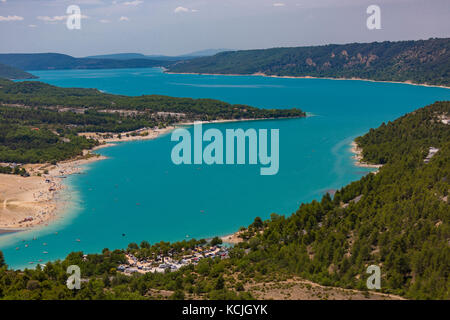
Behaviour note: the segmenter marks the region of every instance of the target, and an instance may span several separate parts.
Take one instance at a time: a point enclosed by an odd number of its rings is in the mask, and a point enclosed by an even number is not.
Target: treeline
[[[71,134],[59,135],[46,128],[31,128],[22,125],[6,124],[1,123],[0,126],[0,162],[17,163],[25,164],[26,163],[41,163],[50,162],[55,163],[58,161],[69,159],[82,154],[84,149],[90,149],[98,144],[97,140],[87,139],[84,137]]]
[[[1,166],[0,164],[0,174],[14,174],[24,176],[29,176],[29,175],[25,169],[19,166],[12,167],[10,166]]]
[[[0,63],[2,63],[12,67],[24,70],[45,70],[78,69],[105,69],[128,68],[145,68],[166,66],[173,62],[159,60],[141,59],[143,58],[133,59],[113,59],[91,58],[76,58],[68,55],[55,53],[41,53],[19,54],[11,53],[13,54],[0,54]]]
[[[269,75],[301,77],[305,76],[339,78],[359,78],[383,81],[410,81],[418,83],[450,86],[450,38],[439,39],[435,38],[427,40],[390,42],[390,41],[367,43],[355,43],[340,45],[333,44],[322,46],[279,48],[225,52],[217,54],[211,57],[204,57],[177,63],[169,67],[169,72],[192,73],[243,74],[263,73]]]
[[[165,256],[182,248],[187,251],[196,248],[203,247],[208,243],[204,240],[193,240],[173,243],[167,243],[163,242],[151,245],[144,240],[141,245],[131,244],[127,250],[117,250],[111,251],[106,248],[99,254],[91,254],[84,256],[82,252],[72,252],[62,261],[47,262],[43,268],[39,264],[36,269],[16,270],[9,270],[0,251],[0,299],[28,300],[35,299],[67,300],[74,299],[125,299],[139,300],[146,299],[185,299],[189,298],[212,299],[249,299],[253,297],[243,289],[243,275],[234,280],[233,270],[239,259],[239,254],[226,260],[206,258],[202,259],[196,266],[188,265],[174,272],[125,275],[117,270],[118,265],[126,263],[125,252],[132,253],[136,255],[147,256],[152,253]],[[69,276],[66,271],[69,265],[76,265],[80,267],[82,280],[81,290],[68,290],[66,283]]]
[[[60,111],[36,107],[32,108],[8,107],[0,107],[0,113],[1,125],[11,124],[18,124],[33,127],[40,127],[44,126],[53,129],[59,133],[71,133],[75,134],[81,132],[112,132],[117,133],[131,131],[141,128],[158,126],[159,124],[163,125],[176,121],[168,117],[159,117],[151,113],[144,112],[139,114],[123,115],[119,113],[106,113],[88,109],[84,110],[80,113],[69,111]]]
[[[362,154],[364,158],[361,160],[377,164],[383,164],[394,161],[394,157],[401,157],[405,154],[419,153],[423,158],[427,155],[430,147],[438,148],[450,140],[450,133],[449,126],[442,121],[443,118],[448,118],[449,106],[448,102],[437,102],[430,108],[423,108],[415,111],[400,118],[393,122],[383,123],[378,129],[372,129],[362,137],[358,137],[355,141],[363,150]]]
[[[59,106],[100,110],[133,110],[138,111],[183,113],[189,120],[241,119],[293,117],[300,117],[305,116],[304,112],[298,109],[261,109],[245,105],[232,105],[218,100],[206,99],[177,98],[158,95],[145,95],[133,97],[103,93],[96,89],[70,88],[61,88],[39,82],[22,82],[16,83],[3,80],[0,84],[0,103],[7,104],[20,104],[28,106]]]

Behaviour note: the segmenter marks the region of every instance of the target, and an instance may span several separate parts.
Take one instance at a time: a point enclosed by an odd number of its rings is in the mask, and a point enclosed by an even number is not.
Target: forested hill
[[[382,290],[415,299],[450,299],[450,212],[448,196],[450,189],[450,125],[445,123],[445,119],[450,119],[450,100],[428,106],[371,131],[357,140],[363,150],[365,159],[377,161],[383,159],[384,165],[377,174],[370,174],[336,192],[333,198],[327,194],[320,201],[304,204],[289,218],[274,215],[270,221],[265,222],[263,234],[255,233],[247,243],[252,250],[247,260],[261,270],[270,264],[272,270],[284,270],[327,285],[365,289],[367,276],[366,271],[368,265],[380,265],[382,277],[381,284]],[[438,152],[426,162],[430,147],[438,148]]]
[[[246,105],[230,104],[219,100],[209,99],[180,98],[158,95],[127,96],[104,93],[96,89],[74,88],[63,88],[36,81],[14,82],[0,79],[0,104],[11,104],[32,107],[49,107],[54,109],[67,108],[75,108],[79,113],[88,110],[106,111],[129,110],[152,113],[160,112],[175,113],[182,113],[185,118],[192,120],[242,119],[294,117],[305,117],[305,112],[295,108],[289,109],[262,109]]]
[[[450,104],[447,102],[438,102],[429,107],[419,109],[403,116],[393,122],[383,123],[378,129],[372,129],[365,135],[354,140],[363,150],[363,161],[379,164],[384,164],[401,160],[406,155],[411,155],[417,152],[419,157],[423,158],[428,155],[430,147],[439,148],[450,141],[450,114]]]
[[[158,60],[142,59],[130,59],[120,60],[108,59],[86,58],[76,58],[68,55],[55,53],[39,53],[35,54],[0,54],[0,63],[24,70],[43,70],[66,69],[105,69],[128,68],[144,68],[165,66],[172,62]]]
[[[143,128],[164,127],[175,123],[199,120],[304,117],[305,113],[298,109],[261,109],[244,105],[232,105],[218,100],[206,99],[177,98],[155,95],[146,95],[135,97],[106,94],[95,89],[61,88],[38,82],[14,82],[0,79],[0,162],[33,163],[55,162],[71,158],[82,154],[83,150],[95,146],[97,142],[78,135],[82,132],[121,133],[133,131]]]
[[[37,77],[31,74],[19,69],[6,65],[0,63],[0,78],[11,79],[30,79],[37,78]]]
[[[358,78],[382,81],[410,81],[416,83],[450,86],[450,38],[413,41],[382,42],[316,46],[237,51],[219,53],[211,57],[204,57],[177,63],[169,67],[169,72],[190,73],[244,74],[262,73],[269,75],[301,77],[305,76],[339,78]]]

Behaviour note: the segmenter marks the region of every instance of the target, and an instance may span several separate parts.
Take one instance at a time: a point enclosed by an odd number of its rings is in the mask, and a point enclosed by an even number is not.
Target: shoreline
[[[58,196],[68,188],[64,181],[69,175],[81,173],[83,170],[80,166],[107,158],[102,156],[86,152],[84,155],[73,159],[60,162],[55,165],[49,164],[28,164],[23,167],[30,173],[31,177],[23,177],[11,174],[0,174],[1,179],[0,186],[0,234],[5,234],[9,233],[29,230],[33,228],[45,226],[60,217],[60,210],[63,204]]]
[[[164,128],[152,129],[145,128],[129,132],[121,133],[121,139],[117,134],[107,133],[81,133],[81,135],[98,140],[101,144],[91,149],[83,151],[83,155],[59,162],[54,165],[48,163],[38,164],[27,164],[23,166],[30,174],[30,178],[12,174],[0,174],[0,235],[29,230],[40,227],[45,227],[64,215],[61,201],[59,196],[68,189],[63,180],[73,174],[79,174],[84,172],[83,166],[90,163],[106,159],[107,157],[94,153],[96,150],[116,146],[118,142],[124,142],[152,140],[183,126],[191,126],[195,122],[180,122]],[[228,119],[197,122],[203,124],[263,120],[271,120],[271,118],[262,118],[260,119]],[[106,134],[113,136],[108,138],[103,137]],[[130,135],[137,132],[137,135]]]
[[[378,170],[374,172],[377,173],[379,168],[380,168],[384,165],[380,164],[370,164],[362,161],[363,156],[362,155],[362,149],[358,147],[357,143],[353,140],[350,145],[351,145],[351,151],[354,155],[351,157],[354,161],[354,165],[360,167],[377,169]]]
[[[165,73],[170,74],[177,74],[200,75],[223,76],[257,76],[274,78],[293,79],[322,79],[329,80],[352,81],[359,81],[372,82],[385,83],[404,84],[417,86],[430,87],[442,88],[446,89],[450,89],[450,86],[436,85],[415,83],[409,80],[405,81],[397,81],[377,80],[361,78],[353,77],[355,78],[342,78],[324,77],[302,76],[290,76],[268,75],[262,72],[258,72],[251,74],[231,74],[209,73],[204,73],[186,72],[186,73],[162,71]]]
[[[379,169],[384,165],[378,164],[371,164],[360,161],[362,160],[362,149],[358,147],[357,143],[353,140],[350,145],[351,145],[351,149],[350,149],[353,154],[354,155],[350,158],[354,160],[354,165],[358,167],[371,168],[376,169],[378,169],[372,173],[377,174]],[[244,241],[240,236],[241,235],[241,231],[236,231],[236,232],[224,235],[219,237],[222,241],[222,242],[230,245],[234,245],[240,243]]]
[[[219,237],[222,241],[222,242],[230,245],[234,245],[243,242],[244,240],[240,237],[241,231],[236,231],[236,232],[229,234],[227,234],[223,236],[219,236]]]
[[[152,133],[145,136],[132,136],[121,139],[114,137],[110,139],[97,139],[101,144],[91,149],[83,151],[83,155],[70,159],[59,162],[54,165],[48,163],[40,164],[27,164],[23,166],[30,174],[30,177],[23,177],[11,174],[0,174],[0,235],[29,230],[40,227],[47,226],[54,221],[64,216],[61,209],[64,205],[59,197],[62,193],[66,192],[68,188],[64,181],[68,176],[85,172],[83,166],[87,164],[106,159],[107,157],[94,153],[97,150],[118,145],[113,142],[121,142],[154,139],[165,133],[174,129],[176,127],[171,126],[161,129],[151,129]]]

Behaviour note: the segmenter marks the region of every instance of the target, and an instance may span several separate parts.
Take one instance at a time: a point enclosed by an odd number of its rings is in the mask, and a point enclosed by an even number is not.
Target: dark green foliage
[[[250,227],[255,229],[258,230],[262,229],[264,225],[262,219],[260,217],[256,217],[254,220],[254,221],[250,226]]]
[[[4,256],[1,250],[0,252],[0,268],[4,267],[6,265],[5,262]]]
[[[222,239],[221,239],[218,237],[214,237],[211,241],[211,245],[213,246],[217,245],[222,244]]]
[[[218,259],[205,259],[196,267],[192,265],[182,268],[178,271],[169,273],[148,273],[144,275],[127,275],[117,272],[117,266],[126,262],[124,252],[119,250],[111,251],[106,249],[100,254],[93,254],[85,255],[81,252],[70,253],[63,261],[48,262],[43,269],[39,266],[34,270],[15,271],[0,267],[0,299],[162,299],[159,290],[168,291],[167,299],[185,299],[188,294],[196,294],[205,298],[216,299],[250,299],[251,297],[248,293],[244,292],[237,293],[227,288],[225,277],[231,265],[230,261]],[[150,257],[155,254],[162,254],[166,256],[169,252],[180,252],[181,248],[188,250],[205,245],[206,240],[183,241],[170,244],[164,242],[158,243],[148,248],[139,248],[135,245],[131,245],[131,252],[137,257]],[[81,290],[69,290],[65,284],[69,275],[66,271],[69,265],[76,265],[80,267],[82,280]],[[202,274],[200,270],[202,265],[207,266],[211,273]]]
[[[0,78],[13,79],[30,79],[37,78],[37,77],[31,74],[16,68],[3,64],[0,63]]]
[[[263,118],[300,117],[306,115],[300,109],[260,109],[244,105],[232,105],[218,100],[208,99],[175,98],[166,96],[152,95],[146,95],[134,97],[102,93],[96,89],[68,88],[61,88],[39,82],[21,82],[17,83],[2,81],[0,91],[0,102],[4,104],[20,104],[32,107],[40,106],[51,107],[60,106],[104,111],[131,110],[150,113],[161,112],[184,113],[189,119],[206,120],[222,119]]]
[[[438,118],[444,115],[449,117],[449,106],[448,102],[437,102],[430,108],[422,108],[404,116],[392,122],[384,123],[377,129],[372,129],[362,137],[358,137],[355,141],[363,150],[363,161],[379,164],[383,164],[395,160],[394,157],[401,157],[406,154],[412,156],[415,152],[418,157],[425,157],[428,153],[430,147],[438,148],[446,142],[450,141],[450,131],[447,124],[445,124]]]
[[[0,166],[0,173],[3,174],[15,174],[23,176],[28,176],[28,175],[27,171],[23,168],[19,166],[17,166],[13,168],[9,166]]]
[[[144,68],[162,66],[167,66],[170,62],[161,60],[157,61],[146,59],[135,59],[119,60],[107,59],[85,58],[75,58],[69,55],[53,53],[39,53],[35,54],[0,54],[0,63],[24,70],[44,70],[67,69],[103,69],[126,68]]]
[[[84,149],[89,149],[98,144],[96,141],[87,139],[76,135],[67,135],[64,139],[46,128],[30,128],[25,126],[0,123],[0,161],[5,162],[30,163],[40,163],[65,160],[82,154]]]
[[[264,73],[268,75],[289,76],[303,76],[345,78],[360,78],[384,81],[411,81],[417,83],[424,83],[450,86],[450,38],[413,41],[356,43],[341,45],[333,45],[287,48],[279,48],[225,52],[217,54],[211,57],[203,57],[175,64],[169,68],[170,72],[184,72],[230,74],[243,74]]]

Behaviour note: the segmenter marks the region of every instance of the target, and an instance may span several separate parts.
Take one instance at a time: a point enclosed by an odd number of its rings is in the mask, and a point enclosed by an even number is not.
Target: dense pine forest
[[[176,63],[168,68],[170,72],[181,73],[247,74],[262,73],[267,75],[304,77],[302,76],[341,78],[359,78],[383,81],[410,81],[416,83],[450,86],[450,38],[437,39],[390,42],[390,41],[367,43],[355,43],[340,45],[333,44],[321,46],[264,49],[260,50],[249,50],[225,52],[217,54],[211,57],[204,57]]]
[[[16,82],[5,80],[0,80],[0,103],[4,105],[19,105],[31,107],[46,107],[55,109],[68,108],[74,108],[83,109],[77,111],[94,110],[106,112],[125,110],[153,113],[159,112],[180,113],[186,118],[198,120],[237,119],[273,118],[306,116],[304,112],[298,109],[261,109],[245,105],[233,105],[218,100],[210,99],[177,98],[158,95],[125,96],[103,93],[96,89],[72,88],[62,88],[36,81]]]
[[[13,67],[3,64],[0,63],[0,78],[11,79],[30,79],[37,78],[37,77],[29,73]]]
[[[83,150],[96,146],[99,142],[77,135],[82,132],[121,133],[144,128],[163,127],[185,121],[227,119],[246,119],[292,117],[302,117],[306,114],[298,109],[263,109],[242,105],[233,105],[217,100],[205,99],[176,98],[154,95],[146,95],[134,97],[106,94],[94,89],[61,88],[38,82],[14,82],[0,79],[0,162],[35,163],[54,162],[64,160],[82,154]]]
[[[450,126],[443,120],[450,118],[450,101],[437,102],[381,126],[356,140],[363,150],[364,160],[384,163],[377,174],[371,173],[337,191],[333,196],[325,194],[321,200],[303,204],[289,217],[273,214],[266,222],[258,218],[249,226],[240,230],[243,241],[229,250],[229,259],[207,258],[174,272],[125,275],[116,268],[125,261],[125,252],[140,258],[169,255],[173,256],[208,244],[203,240],[184,241],[170,244],[163,242],[151,245],[145,241],[138,245],[134,243],[124,250],[105,250],[100,254],[84,255],[80,251],[69,254],[65,260],[46,263],[45,267],[34,270],[10,270],[7,266],[8,258],[0,254],[0,298],[7,299],[159,299],[163,298],[182,299],[196,298],[205,299],[249,299],[254,298],[245,288],[248,283],[271,281],[297,276],[325,285],[366,290],[366,266],[374,264],[381,267],[381,291],[400,295],[412,299],[450,299],[450,245],[450,214],[448,198],[450,166]],[[83,279],[81,290],[73,291],[66,288],[66,267],[73,264],[80,266]],[[427,156],[430,147],[439,149],[432,157]]]

